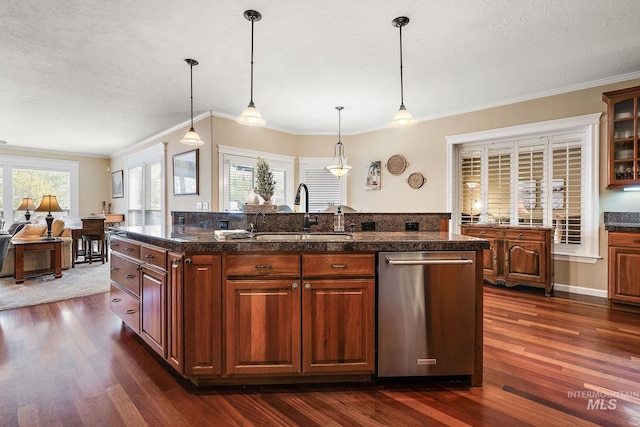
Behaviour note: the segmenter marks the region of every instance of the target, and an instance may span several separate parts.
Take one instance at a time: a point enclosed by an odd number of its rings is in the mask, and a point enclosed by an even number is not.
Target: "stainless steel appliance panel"
[[[378,336],[377,345],[378,355],[377,376],[382,377],[449,375],[472,375],[474,371],[475,285],[475,251],[457,251],[453,252],[383,252],[378,255]]]

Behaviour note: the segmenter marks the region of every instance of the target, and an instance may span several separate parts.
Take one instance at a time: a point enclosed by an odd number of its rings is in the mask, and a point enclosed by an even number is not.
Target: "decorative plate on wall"
[[[397,154],[390,157],[385,165],[389,172],[394,175],[400,175],[407,169],[408,163],[402,155]]]
[[[417,189],[423,186],[424,182],[426,182],[426,178],[420,173],[419,172],[415,172],[411,174],[410,174],[408,178],[407,177],[407,182],[409,186],[415,189]]]

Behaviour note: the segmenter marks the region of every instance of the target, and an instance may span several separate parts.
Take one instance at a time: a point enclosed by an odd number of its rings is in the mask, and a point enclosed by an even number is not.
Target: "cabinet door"
[[[300,297],[299,282],[292,280],[227,280],[225,285],[226,353],[226,370],[228,375],[243,375],[296,373],[300,372]]]
[[[169,266],[168,274],[167,293],[167,360],[170,365],[180,373],[184,373],[183,321],[183,285],[184,257],[180,254],[170,252],[168,256]]]
[[[486,238],[490,244],[490,248],[483,251],[483,274],[487,276],[496,276],[499,274],[498,263],[499,243],[498,239]]]
[[[189,308],[184,314],[185,373],[192,375],[220,375],[222,371],[221,366],[222,357],[221,346],[221,279],[221,256],[214,254],[200,254],[185,256],[184,281],[184,305]]]
[[[640,266],[640,248],[609,247],[609,299],[615,301],[638,304],[640,304]]]
[[[164,358],[166,358],[166,319],[165,315],[166,305],[166,273],[143,265],[141,277],[141,304],[140,335],[154,350]]]
[[[545,282],[546,273],[545,268],[547,268],[544,261],[546,256],[546,246],[545,242],[518,241],[508,240],[504,240],[505,279],[514,283],[519,280],[529,282]]]
[[[374,371],[374,303],[375,283],[373,279],[336,279],[334,280],[304,280],[302,295],[303,364],[303,373],[362,373]]]

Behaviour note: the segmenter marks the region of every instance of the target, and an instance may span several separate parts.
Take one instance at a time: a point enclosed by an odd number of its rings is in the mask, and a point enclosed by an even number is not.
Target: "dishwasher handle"
[[[386,257],[386,263],[391,266],[414,265],[446,265],[473,264],[473,260],[465,258],[449,259],[393,259]]]

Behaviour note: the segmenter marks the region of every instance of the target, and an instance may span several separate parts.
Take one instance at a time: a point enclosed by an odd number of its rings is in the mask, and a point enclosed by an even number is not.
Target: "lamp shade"
[[[267,122],[262,118],[260,113],[256,107],[251,102],[250,105],[242,111],[242,115],[236,118],[236,122],[244,125],[251,126],[264,126]]]
[[[36,209],[36,211],[49,212],[60,212],[64,210],[58,204],[56,196],[50,195],[44,195],[42,200],[40,204]]]
[[[394,128],[409,127],[415,125],[417,122],[413,117],[411,113],[403,106],[402,104],[400,108],[396,113],[393,118],[393,119],[389,124],[389,126]]]
[[[184,138],[180,140],[180,143],[187,145],[204,145],[204,143],[201,139],[198,134],[194,129],[192,126],[189,131],[185,134]]]
[[[20,205],[17,209],[18,210],[32,210],[36,209],[36,207],[32,198],[31,198],[25,197],[27,198],[23,198]]]

